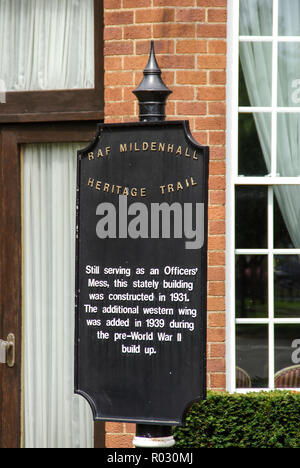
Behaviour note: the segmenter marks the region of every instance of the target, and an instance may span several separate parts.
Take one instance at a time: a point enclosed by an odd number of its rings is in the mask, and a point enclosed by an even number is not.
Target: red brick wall
[[[168,120],[181,119],[190,121],[190,127],[194,137],[202,144],[210,146],[209,209],[208,275],[208,388],[222,391],[225,387],[225,134],[226,34],[227,0],[104,0],[105,108],[105,122],[122,122],[138,120],[138,103],[132,92],[142,80],[142,72],[147,62],[151,39],[155,39],[155,49],[158,62],[163,72],[163,78],[166,84],[173,92],[168,101],[167,108]],[[108,448],[131,447],[135,428],[133,424],[107,423],[106,427],[107,433],[106,442]]]

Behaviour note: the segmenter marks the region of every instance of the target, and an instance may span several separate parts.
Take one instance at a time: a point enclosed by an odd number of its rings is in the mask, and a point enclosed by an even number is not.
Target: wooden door
[[[23,367],[22,338],[22,310],[23,306],[22,293],[23,278],[22,277],[22,186],[20,148],[22,144],[35,143],[62,143],[78,141],[84,141],[88,142],[96,135],[96,122],[84,122],[82,123],[68,123],[7,125],[1,127],[0,142],[0,339],[6,340],[8,334],[12,332],[15,336],[15,367],[9,368],[4,364],[0,364],[0,448],[20,448],[23,444],[23,395],[22,372]],[[104,423],[95,423],[95,448],[104,447]]]

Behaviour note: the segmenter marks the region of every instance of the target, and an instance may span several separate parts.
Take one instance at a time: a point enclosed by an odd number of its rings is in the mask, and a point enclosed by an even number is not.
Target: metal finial
[[[139,102],[140,112],[139,117],[141,121],[158,121],[165,120],[166,117],[165,112],[165,107],[167,98],[172,92],[164,83],[161,77],[161,70],[158,65],[156,60],[153,41],[151,41],[151,48],[148,62],[144,71],[144,77],[137,89],[133,91]]]

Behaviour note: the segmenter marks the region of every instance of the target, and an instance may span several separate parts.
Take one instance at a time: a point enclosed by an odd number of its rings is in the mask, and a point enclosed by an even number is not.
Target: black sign
[[[186,121],[125,124],[100,124],[95,139],[88,148],[78,152],[77,219],[76,315],[75,360],[75,391],[89,400],[95,420],[125,421],[149,424],[182,425],[186,410],[192,402],[205,397],[206,383],[206,290],[207,246],[208,149],[194,142]]]

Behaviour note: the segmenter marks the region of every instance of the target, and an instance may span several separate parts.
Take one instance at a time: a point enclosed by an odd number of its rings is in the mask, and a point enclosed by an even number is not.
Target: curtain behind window
[[[272,51],[270,44],[262,42],[241,42],[240,47],[240,59],[251,106],[271,106],[272,82],[271,72],[272,68]],[[279,113],[277,117],[277,172],[279,176],[295,177],[300,175],[300,117],[298,113]],[[299,59],[300,47],[298,43],[283,43],[278,43],[278,106],[299,106],[300,100],[300,70]],[[248,36],[255,35],[261,36],[272,35],[272,0],[241,0],[240,7],[240,34]],[[295,186],[274,186],[274,191],[285,223],[295,248],[300,248],[300,185]],[[295,35],[300,35],[300,5],[298,0],[279,0],[279,33],[284,36]],[[271,153],[269,133],[269,113],[253,113],[261,146],[268,171],[271,172]]]
[[[74,364],[74,305],[75,271],[75,223],[76,201],[76,159],[77,149],[84,148],[86,144],[68,144],[24,145],[23,189],[24,207],[24,349],[25,421],[25,448],[91,448],[93,444],[93,422],[90,407],[82,397],[74,394],[73,368]]]
[[[6,91],[52,90],[57,89],[94,88],[94,21],[93,0],[0,0],[0,42],[1,46],[0,63],[0,81],[5,84]]]

